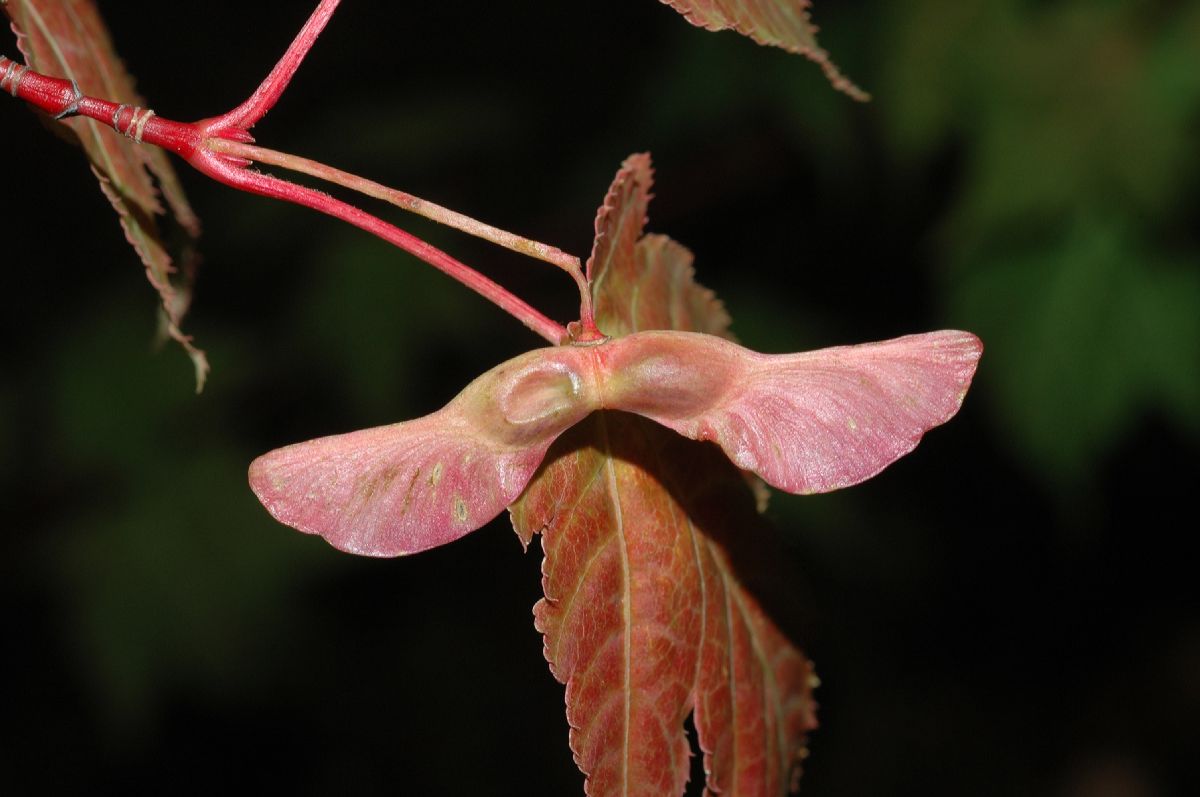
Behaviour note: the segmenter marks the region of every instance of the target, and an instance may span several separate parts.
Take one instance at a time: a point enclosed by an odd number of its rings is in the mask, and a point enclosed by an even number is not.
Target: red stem
[[[24,100],[59,119],[80,115],[103,123],[138,142],[160,146],[179,155],[204,174],[237,189],[306,206],[352,224],[379,237],[430,264],[501,307],[555,346],[573,338],[567,328],[552,320],[487,277],[418,238],[366,212],[318,191],[247,169],[251,161],[219,150],[221,138],[246,143],[254,140],[246,130],[264,116],[277,101],[341,0],[322,0],[278,64],[248,100],[227,114],[190,124],[158,117],[153,111],[84,95],[75,82],[46,76],[0,55],[0,89]],[[589,312],[584,311],[584,328],[594,328]]]
[[[277,102],[289,84],[292,78],[339,4],[341,0],[322,0],[295,38],[284,55],[269,74],[247,100],[231,111],[216,118],[198,123],[205,126],[204,132],[210,135],[220,135],[231,131],[235,140],[249,141],[253,140],[246,131],[259,121]]]
[[[350,223],[406,251],[447,274],[491,301],[519,320],[531,330],[555,345],[561,344],[568,339],[567,329],[549,318],[495,282],[428,243],[356,207],[316,190],[251,170],[206,149],[200,151],[189,161],[195,168],[221,182],[244,191],[305,206]]]
[[[310,159],[238,141],[212,140],[208,146],[214,152],[255,163],[271,165],[308,175],[383,201],[410,212],[496,244],[515,252],[555,265],[569,274],[582,273],[579,259],[555,247],[513,234],[413,195]]]
[[[583,273],[579,259],[556,248],[497,228],[415,196],[312,160],[242,142],[212,138],[206,145],[212,152],[247,163],[265,163],[305,174],[383,201],[514,251],[555,265],[570,275],[576,284],[581,298],[580,321],[577,327],[568,327],[573,341],[592,342],[605,338],[595,325],[589,285]]]

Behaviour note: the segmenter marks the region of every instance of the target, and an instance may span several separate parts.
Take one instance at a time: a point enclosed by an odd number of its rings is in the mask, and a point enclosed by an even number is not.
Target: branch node
[[[131,119],[130,127],[126,130],[126,135],[130,137],[138,143],[142,143],[142,137],[147,123],[156,113],[150,109],[138,109]],[[133,130],[133,134],[131,136],[129,130]]]
[[[111,118],[111,126],[117,132],[141,144],[147,122],[156,114],[153,110],[124,104],[120,104],[114,111]],[[133,110],[123,130],[121,124],[121,117],[124,112],[129,109]]]
[[[0,78],[0,90],[7,90],[14,98],[18,96],[18,92],[19,86],[27,70],[25,66],[10,60],[2,78]]]
[[[56,120],[62,120],[73,117],[79,114],[80,103],[84,100],[84,96],[78,84],[75,80],[71,80],[71,85],[73,94],[73,98],[70,104],[52,118]]]

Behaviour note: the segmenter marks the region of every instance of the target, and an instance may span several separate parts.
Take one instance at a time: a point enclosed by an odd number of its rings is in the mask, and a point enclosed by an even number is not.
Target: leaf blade
[[[593,249],[586,264],[586,277],[597,296],[603,292],[601,287],[611,271],[624,271],[632,260],[634,249],[643,232],[653,179],[650,157],[645,153],[637,153],[630,156],[622,163],[597,213],[594,224],[595,234]]]
[[[612,445],[627,449],[652,440],[630,433],[650,426],[627,416],[597,413],[563,437],[542,484],[559,486],[570,492],[570,511],[557,501],[555,486],[529,493],[512,510],[517,528],[544,528],[543,588],[547,597],[535,606],[535,626],[544,634],[545,652],[555,677],[567,685],[567,714],[571,729],[570,742],[580,768],[589,776],[588,794],[659,794],[680,793],[688,775],[688,750],[682,724],[690,708],[691,669],[673,667],[698,646],[698,612],[684,600],[690,591],[677,590],[657,573],[677,573],[679,563],[693,556],[677,508],[659,506],[656,483],[642,470],[612,456]],[[589,523],[599,515],[611,522]]]
[[[746,573],[734,565],[768,540],[746,481],[716,447],[696,443],[643,418],[608,410],[595,413],[558,439],[521,498],[509,508],[514,529],[525,545],[542,533],[544,598],[535,605],[535,626],[544,634],[544,651],[553,675],[565,685],[571,748],[591,796],[682,794],[688,773],[684,719],[694,709],[711,792],[781,794],[791,782],[809,729],[815,726],[810,664],[745,590]],[[647,236],[633,246],[613,247],[602,268],[591,271],[600,328],[622,334],[669,326],[726,335],[729,319],[713,294],[693,283],[690,253],[662,236]],[[622,167],[600,212],[643,219],[648,189],[628,190],[633,172]],[[704,618],[718,608],[708,584],[722,584],[727,595],[740,597],[739,648]],[[719,652],[765,650],[770,656],[745,656],[743,694],[753,696],[735,718]],[[629,650],[617,662],[616,675],[600,644],[616,635]],[[623,708],[602,730],[588,720],[615,702]],[[767,691],[767,660],[781,661],[774,694]],[[778,566],[781,556],[760,556],[760,574]],[[653,629],[671,628],[671,633],[639,632],[635,625],[646,615]],[[614,352],[630,345],[632,337],[607,344]],[[611,200],[623,195],[633,208],[618,208]],[[744,751],[758,745],[760,756],[747,759]],[[612,551],[626,551],[624,568]],[[593,258],[605,243],[598,233]],[[571,614],[591,609],[586,621]],[[597,571],[594,562],[604,560],[608,568]]]
[[[804,56],[819,65],[834,88],[859,101],[870,100],[869,95],[844,76],[816,41],[817,27],[812,23],[808,9],[811,4],[808,0],[659,0],[681,14],[691,24],[711,31],[734,30],[762,45],[778,47]]]
[[[725,609],[723,623],[714,624],[711,638],[705,640],[696,687],[695,725],[709,776],[708,793],[748,793],[781,794],[795,788],[807,733],[816,728],[815,707],[811,692],[816,682],[811,664],[766,617],[761,608],[737,582],[723,549],[706,538],[703,545],[714,586],[719,586],[720,601],[711,600],[714,610]],[[757,745],[768,751],[760,760],[747,760],[737,752]],[[763,710],[756,716],[757,703]]]
[[[164,151],[144,146],[90,120],[77,118],[48,122],[60,130],[68,131],[82,145],[103,192],[117,214],[126,238],[145,267],[147,278],[158,294],[164,330],[185,349],[193,363],[198,391],[203,387],[209,368],[205,355],[180,328],[188,306],[196,261],[195,242],[201,226]],[[3,5],[18,39],[18,46],[31,68],[75,81],[84,93],[131,105],[145,105],[116,54],[109,34],[92,0],[13,0]],[[164,215],[160,189],[186,241],[172,254],[156,218]]]
[[[684,718],[694,709],[711,790],[780,795],[789,786],[808,731],[815,727],[811,665],[746,591],[729,546],[747,551],[770,542],[744,481],[719,450],[690,441],[642,418],[605,410],[575,427],[556,441],[534,481],[510,511],[516,532],[527,542],[542,532],[544,598],[535,606],[535,625],[544,635],[544,652],[555,677],[566,685],[571,747],[591,795],[682,794],[688,772]],[[760,574],[779,562],[778,556],[757,556]],[[611,641],[616,634],[629,651],[618,659]],[[736,657],[736,679],[730,680],[730,657]],[[629,564],[623,569],[621,551],[629,552]],[[728,606],[734,616],[722,622]]]
[[[730,338],[729,327],[731,321],[722,303],[712,291],[695,282],[692,252],[666,236],[649,234],[639,239],[627,260],[613,262],[605,274],[605,284],[595,289],[594,306],[598,323],[612,336],[623,336],[644,330],[673,329],[705,333]]]

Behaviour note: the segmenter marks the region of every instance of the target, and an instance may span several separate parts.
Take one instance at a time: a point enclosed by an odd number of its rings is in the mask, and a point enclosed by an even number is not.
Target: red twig
[[[249,98],[235,109],[221,116],[200,122],[205,128],[205,133],[245,141],[253,140],[247,131],[263,117],[272,108],[282,95],[292,78],[339,4],[341,0],[322,0],[295,38],[282,58]]]
[[[352,224],[379,237],[430,264],[496,304],[533,331],[556,345],[571,339],[589,339],[599,334],[592,319],[589,293],[576,259],[552,247],[527,240],[446,210],[437,209],[465,221],[459,227],[518,251],[552,261],[574,276],[582,294],[581,326],[563,327],[482,274],[418,238],[358,208],[319,191],[248,169],[252,157],[272,151],[253,148],[238,149],[232,142],[247,146],[254,138],[247,131],[275,105],[341,0],[322,0],[279,62],[248,100],[226,114],[188,124],[159,117],[151,110],[84,95],[73,81],[46,76],[0,55],[0,89],[24,100],[58,119],[82,116],[98,121],[138,142],[160,146],[179,155],[204,174],[237,189],[306,206]],[[393,190],[317,163],[274,152],[289,169],[304,163],[306,171],[374,196]]]

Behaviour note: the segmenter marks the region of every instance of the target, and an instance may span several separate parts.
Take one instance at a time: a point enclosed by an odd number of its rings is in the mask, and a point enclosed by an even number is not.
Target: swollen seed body
[[[604,374],[603,405],[656,418],[673,419],[689,417],[706,408],[722,401],[741,369],[741,364],[751,352],[714,336],[664,331],[637,333],[605,344],[612,348],[597,347]]]
[[[486,373],[470,385],[455,401],[463,401],[465,411],[480,435],[505,446],[522,447],[556,436],[583,418],[597,406],[598,393],[590,359],[582,350],[568,347],[541,349],[511,360]]]
[[[487,372],[465,389],[459,398],[481,435],[507,446],[523,446],[561,433],[596,409],[613,408],[665,419],[687,418],[723,399],[748,351],[714,336],[658,331],[637,334],[594,345],[542,349],[517,357]]]

